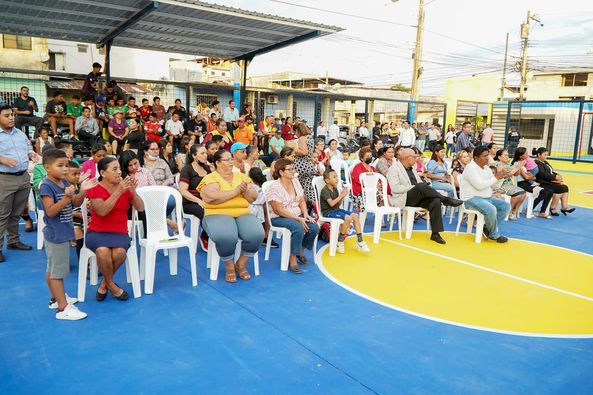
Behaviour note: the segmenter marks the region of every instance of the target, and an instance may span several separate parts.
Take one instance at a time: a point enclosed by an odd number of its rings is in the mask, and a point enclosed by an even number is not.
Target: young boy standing
[[[82,203],[86,191],[98,184],[95,179],[85,181],[80,185],[80,194],[75,194],[75,188],[66,181],[69,170],[69,159],[64,151],[57,149],[50,149],[43,154],[43,164],[48,176],[41,183],[39,194],[43,205],[46,225],[44,229],[44,245],[48,260],[46,272],[46,279],[51,297],[49,305],[49,309],[57,309],[56,318],[63,320],[79,320],[85,318],[87,314],[77,309],[73,304],[77,302],[77,298],[71,298],[64,292],[64,278],[69,274],[70,240],[74,240],[74,232],[72,215],[73,205],[78,206]]]
[[[338,237],[337,253],[345,253],[344,241],[351,224],[354,223],[355,230],[357,235],[357,250],[363,252],[370,252],[369,247],[363,239],[360,222],[357,214],[346,210],[340,209],[340,205],[342,201],[348,194],[348,187],[343,187],[340,193],[337,187],[339,180],[337,173],[333,170],[329,169],[323,175],[326,186],[320,191],[320,205],[321,211],[324,217],[341,219],[344,221],[341,226],[340,233]]]

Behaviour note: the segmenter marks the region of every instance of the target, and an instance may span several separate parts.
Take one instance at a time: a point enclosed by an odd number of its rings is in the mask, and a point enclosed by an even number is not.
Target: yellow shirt
[[[222,203],[214,204],[204,202],[205,216],[212,215],[228,215],[235,218],[250,213],[249,203],[242,195],[238,195]],[[233,173],[233,179],[231,183],[224,179],[219,173],[215,171],[205,176],[196,189],[199,193],[204,186],[214,183],[218,184],[221,191],[229,191],[234,189],[243,181],[251,182],[251,179],[242,173]]]

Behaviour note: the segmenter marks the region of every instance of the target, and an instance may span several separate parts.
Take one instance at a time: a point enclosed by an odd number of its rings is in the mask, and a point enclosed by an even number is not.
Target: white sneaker
[[[341,254],[344,254],[345,252],[345,246],[343,241],[338,241],[337,246],[337,252]]]
[[[367,253],[371,251],[370,250],[368,246],[365,241],[360,241],[362,242],[357,242],[357,249],[358,251]]]
[[[63,311],[58,311],[56,314],[56,319],[63,320],[78,320],[83,319],[87,317],[87,314],[79,310],[76,306],[70,304],[69,303]]]
[[[65,293],[67,304],[72,305],[78,302],[77,298],[70,297],[67,293],[66,295]],[[53,302],[52,303],[50,299],[49,305],[49,309],[57,309],[58,307],[58,303],[57,301]]]

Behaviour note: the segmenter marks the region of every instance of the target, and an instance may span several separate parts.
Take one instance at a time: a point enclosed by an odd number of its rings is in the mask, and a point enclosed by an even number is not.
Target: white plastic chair
[[[267,240],[264,259],[268,262],[271,247],[272,237],[274,233],[281,239],[281,256],[280,263],[281,271],[287,271],[289,266],[290,250],[291,234],[290,230],[286,228],[273,226],[268,214],[266,220],[270,228],[268,235],[266,235]],[[262,191],[265,196],[268,189],[273,181],[267,181],[262,186]],[[269,214],[272,211],[268,201],[266,199],[266,208]]]
[[[90,263],[90,285],[98,285],[98,268],[95,253],[86,247],[86,237],[88,226],[88,200],[85,198],[81,206],[83,217],[83,246],[80,252],[79,262],[78,285],[78,300],[83,303],[85,299],[87,271]],[[138,260],[136,246],[136,224],[135,220],[136,214],[133,209],[132,221],[128,221],[128,228],[131,239],[130,247],[127,252],[125,263],[126,273],[126,282],[132,283],[134,299],[141,296],[141,288],[138,267]]]
[[[405,231],[405,239],[411,239],[412,234],[413,230],[414,221],[416,213],[426,212],[427,210],[421,207],[411,206],[405,206],[402,211],[402,217],[403,215],[402,221]],[[427,232],[431,231],[430,230],[430,222],[427,218],[426,222],[427,224]]]
[[[464,204],[462,204],[459,211],[458,216],[458,221],[455,234],[457,236],[459,232],[464,214],[467,214],[467,228],[466,233],[471,233],[473,227],[474,217],[476,220],[476,230],[475,243],[481,243],[483,233],[483,229],[485,222],[485,218],[479,211],[475,210],[467,209]],[[462,189],[463,191],[463,176],[461,173],[458,178],[460,193],[463,197]]]
[[[183,220],[189,222],[190,237],[192,241],[194,247],[194,251],[197,252],[199,243],[199,233],[200,235],[199,229],[201,224],[200,219],[193,215],[189,214],[183,213]]]
[[[330,227],[329,256],[335,256],[337,248],[337,245],[340,228],[343,222],[342,219],[324,217],[321,212],[320,201],[320,193],[325,185],[325,183],[322,176],[317,176],[312,179],[315,193],[315,199],[314,204],[316,205],[316,209],[319,216],[318,223],[320,226],[324,223],[329,223]],[[315,239],[313,252],[316,262],[316,252],[317,236]],[[338,190],[341,191],[341,182],[338,185]]]
[[[351,196],[351,184],[352,186],[351,176],[352,168],[349,167],[347,162],[340,158],[334,158],[330,162],[330,167],[337,173],[342,185],[348,187],[350,190],[349,196],[346,197],[342,202],[341,207],[346,210],[350,210]],[[342,171],[344,175],[344,179],[342,182]]]
[[[368,212],[373,213],[375,218],[374,223],[373,240],[374,244],[378,244],[384,215],[390,216],[391,220],[389,229],[393,230],[393,221],[396,214],[398,218],[398,229],[400,241],[402,237],[401,228],[402,219],[400,208],[390,205],[388,201],[387,189],[388,185],[386,178],[381,173],[362,173],[360,176],[360,181],[362,188],[362,194],[365,210],[361,215],[361,227],[364,223]],[[377,190],[379,182],[382,187],[383,206],[378,206],[377,197]]]
[[[140,277],[145,280],[145,294],[153,294],[156,259],[156,252],[161,249],[169,251],[169,270],[171,275],[177,275],[177,248],[187,247],[189,251],[192,285],[197,287],[196,251],[191,238],[183,234],[169,236],[166,220],[166,214],[167,202],[172,195],[175,200],[175,219],[178,224],[182,225],[182,201],[180,193],[175,189],[168,186],[145,186],[137,189],[137,193],[144,201],[147,225],[147,233],[144,238],[139,240],[141,248],[140,269]]]
[[[272,180],[271,173],[270,175],[271,168],[267,168],[262,171],[263,174],[267,181],[268,180]]]
[[[45,226],[44,215],[44,211],[40,209],[38,210],[37,211],[37,249],[39,250],[43,249],[44,241],[44,237],[43,230]]]
[[[210,280],[216,281],[218,277],[219,268],[220,264],[220,257],[217,251],[215,242],[210,238],[208,243],[207,260],[207,266],[210,270]],[[253,256],[254,268],[254,272],[257,277],[260,273],[259,268],[259,263],[258,252]],[[236,246],[235,255],[235,261],[239,258],[241,250],[241,244],[243,241],[239,240]]]

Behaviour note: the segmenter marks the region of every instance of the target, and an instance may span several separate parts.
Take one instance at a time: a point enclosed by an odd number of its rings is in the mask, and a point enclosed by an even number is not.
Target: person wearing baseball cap
[[[246,149],[248,145],[241,142],[236,142],[232,144],[230,151],[233,159],[233,172],[246,173],[246,168],[245,164],[246,156]]]
[[[246,145],[255,144],[254,137],[254,133],[250,129],[246,127],[245,122],[245,118],[242,116],[237,119],[237,127],[234,131],[234,138],[236,142],[240,142]]]

